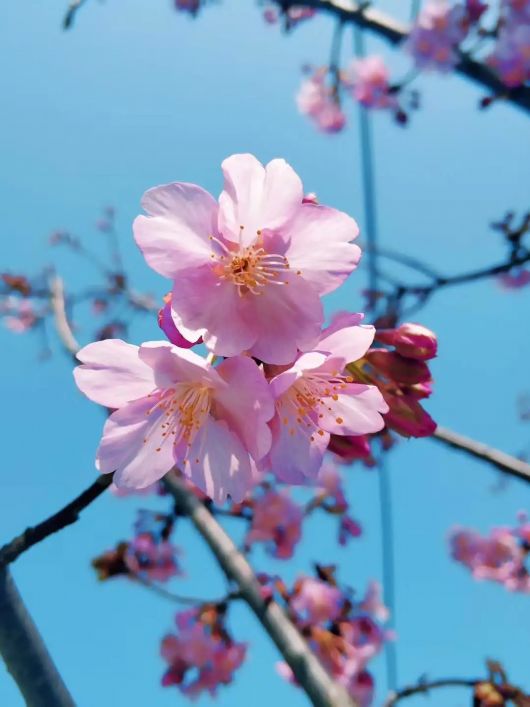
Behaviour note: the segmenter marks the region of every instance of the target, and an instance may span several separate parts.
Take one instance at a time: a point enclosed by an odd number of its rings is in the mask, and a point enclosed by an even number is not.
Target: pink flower
[[[335,620],[340,614],[343,604],[343,596],[341,591],[337,588],[326,582],[316,579],[308,577],[304,577],[300,582],[296,592],[290,603],[292,608],[300,617],[303,622],[308,624],[331,621]]]
[[[347,87],[351,89],[353,97],[360,103],[366,107],[380,109],[397,108],[397,97],[390,92],[389,73],[381,57],[375,55],[353,61],[343,77],[343,81]]]
[[[335,88],[327,84],[327,68],[316,69],[311,77],[303,81],[296,97],[297,107],[301,113],[310,117],[318,129],[327,133],[336,133],[341,131],[346,123],[346,117],[340,107]]]
[[[363,611],[374,616],[380,622],[384,623],[388,620],[390,612],[383,602],[382,599],[381,587],[379,583],[375,581],[371,581],[368,586],[364,597],[358,607]]]
[[[215,368],[191,350],[180,349],[166,342],[149,342],[138,347],[116,339],[89,344],[77,354],[83,364],[75,369],[74,374],[77,385],[91,400],[115,410],[105,424],[102,438],[96,457],[96,465],[101,473],[115,472],[114,479],[115,485],[130,488],[143,488],[158,480],[175,465],[214,501],[221,504],[229,494],[235,501],[241,501],[256,479],[255,463],[269,452],[271,437],[267,422],[273,414],[271,396],[262,372],[251,359],[239,356],[225,361]]]
[[[197,14],[201,6],[201,0],[174,0],[175,10],[180,11],[187,12],[194,16]]]
[[[186,339],[195,342],[201,335],[207,347],[216,354],[230,357],[245,351],[264,362],[289,364],[300,350],[309,350],[317,338],[323,315],[320,296],[337,288],[356,266],[360,256],[359,248],[349,242],[359,233],[356,223],[344,213],[319,205],[303,204],[302,182],[290,166],[282,160],[274,160],[265,167],[252,155],[234,155],[223,162],[224,188],[218,203],[206,192],[196,185],[176,183],[152,189],[145,194],[142,203],[149,215],[137,217],[134,224],[135,237],[149,265],[158,272],[175,281],[172,296],[172,314],[175,325]]]
[[[285,491],[277,492],[271,489],[254,501],[252,523],[244,542],[248,547],[257,542],[270,543],[270,550],[272,555],[280,559],[290,559],[293,555],[294,549],[301,537],[301,525],[303,518],[303,513],[301,507],[293,501]]]
[[[465,38],[469,28],[468,17],[465,8],[461,5],[450,6],[445,0],[431,0],[420,13],[415,24],[411,30],[405,46],[407,50],[413,57],[418,68],[423,69],[436,69],[442,71],[450,71],[459,60],[457,49],[460,42]]]
[[[361,707],[369,707],[373,703],[375,687],[374,679],[370,673],[364,670],[361,672],[353,674],[348,682],[347,687],[350,695],[357,703]]]
[[[530,19],[527,24],[517,24],[509,25],[501,30],[493,51],[485,61],[495,70],[501,80],[507,87],[512,88],[522,85],[530,80]]]
[[[501,13],[507,24],[530,24],[530,4],[529,0],[501,0]]]
[[[34,327],[38,321],[38,315],[31,301],[26,299],[21,300],[13,297],[9,297],[6,309],[7,316],[4,317],[4,325],[13,332],[19,334],[25,333]]]
[[[512,270],[506,273],[503,273],[498,276],[498,281],[501,286],[506,289],[519,289],[530,284],[530,270],[521,268],[519,269]]]
[[[323,332],[315,350],[301,355],[292,366],[271,380],[271,389],[276,402],[276,414],[271,423],[273,441],[269,460],[272,470],[280,479],[289,483],[303,483],[306,478],[315,478],[320,469],[324,453],[327,449],[331,434],[340,435],[360,435],[381,430],[385,423],[380,415],[389,409],[377,387],[354,382],[351,376],[343,374],[346,364],[363,356],[373,339],[375,331],[373,327],[359,325],[333,330],[333,326]]]
[[[136,536],[128,546],[124,559],[127,566],[134,575],[145,576],[152,580],[164,582],[174,576],[183,574],[176,560],[177,550],[169,541],[156,542],[150,533],[143,533]]]

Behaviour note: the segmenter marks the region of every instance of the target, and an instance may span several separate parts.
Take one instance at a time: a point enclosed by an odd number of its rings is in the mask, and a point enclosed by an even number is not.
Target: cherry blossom
[[[521,86],[530,80],[530,19],[527,19],[526,24],[510,24],[501,29],[498,39],[491,54],[487,57],[486,61],[495,71],[506,86],[510,88]]]
[[[245,538],[245,544],[249,547],[258,542],[262,542],[267,544],[272,555],[280,559],[288,559],[292,557],[294,549],[301,538],[301,525],[303,518],[303,512],[300,506],[291,499],[286,490],[278,491],[271,489],[258,496],[252,503],[253,513],[251,526]]]
[[[154,188],[145,194],[142,203],[148,215],[138,217],[134,223],[135,238],[150,266],[161,274],[174,280],[171,307],[175,326],[188,341],[196,341],[200,336],[214,354],[233,356],[245,351],[267,363],[284,364],[292,362],[299,351],[308,351],[317,340],[323,317],[320,297],[338,287],[357,265],[361,250],[350,242],[359,234],[355,221],[342,212],[324,206],[305,203],[301,180],[285,161],[276,159],[264,167],[254,156],[233,155],[223,162],[224,188],[218,203],[203,189],[192,184],[176,183]]]
[[[124,557],[124,561],[132,574],[155,581],[164,582],[172,577],[183,574],[177,562],[177,552],[175,547],[168,541],[157,542],[150,533],[141,533],[130,542]]]
[[[362,358],[374,338],[375,328],[358,324],[337,329],[333,326],[323,331],[315,350],[301,355],[291,367],[271,379],[271,387],[276,403],[276,414],[271,423],[273,439],[269,462],[273,472],[281,480],[291,483],[303,483],[306,478],[315,478],[319,471],[332,433],[336,435],[360,435],[380,430],[385,425],[381,414],[389,410],[377,387],[356,382],[352,376],[344,372],[347,363]],[[359,321],[358,315],[354,315],[354,323]]]
[[[451,6],[444,0],[430,0],[421,11],[410,33],[405,45],[406,50],[412,55],[418,68],[423,69],[436,69],[442,71],[448,71],[454,67],[459,58],[457,50],[458,45],[465,38],[469,28],[468,17],[465,7],[459,4]]]
[[[396,96],[390,92],[389,77],[389,72],[381,56],[374,55],[354,60],[342,76],[343,83],[349,88],[355,100],[367,108],[386,109],[395,109],[398,105]]]
[[[77,385],[91,400],[115,410],[105,424],[102,438],[96,457],[96,466],[101,473],[113,473],[116,485],[131,488],[143,488],[158,480],[176,464],[201,489],[217,503],[223,502],[229,494],[236,501],[242,500],[246,492],[256,481],[255,462],[269,452],[271,436],[267,423],[273,413],[271,396],[266,382],[258,367],[251,359],[238,356],[225,361],[215,368],[192,351],[178,348],[166,342],[148,342],[139,347],[117,340],[91,343],[79,352],[78,357],[82,364],[74,372]]]
[[[328,70],[325,66],[314,71],[310,77],[303,80],[296,97],[296,103],[301,114],[309,116],[319,130],[326,133],[338,133],[346,126],[346,117],[340,106],[337,93],[337,87],[327,84]]]

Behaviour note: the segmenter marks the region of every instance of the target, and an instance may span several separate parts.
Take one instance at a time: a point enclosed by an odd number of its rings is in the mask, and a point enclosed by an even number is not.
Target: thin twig
[[[0,548],[0,568],[16,560],[22,553],[51,535],[76,522],[79,518],[79,514],[103,493],[112,482],[112,474],[105,474],[100,476],[83,492],[60,510],[42,522],[32,527],[27,528],[24,532]]]
[[[294,6],[302,6],[312,8],[333,15],[345,23],[351,23],[378,35],[395,45],[402,43],[408,35],[409,27],[373,7],[367,7],[362,3],[355,2],[351,0],[274,0],[285,11]],[[456,72],[498,96],[526,111],[530,111],[530,88],[523,86],[513,89],[509,89],[500,81],[492,70],[485,64],[472,58],[466,54],[461,53],[459,62],[455,67]]]
[[[165,487],[173,497],[178,511],[189,518],[199,533],[209,546],[228,579],[238,587],[242,597],[248,604],[269,635],[292,670],[297,681],[307,694],[315,707],[353,707],[355,704],[340,685],[335,683],[312,652],[306,642],[278,604],[273,601],[267,601],[263,598],[258,581],[246,558],[236,547],[231,539],[208,510],[187,487],[183,481],[174,475],[165,476]]]
[[[498,468],[503,473],[515,477],[528,483],[530,482],[530,465],[526,462],[487,445],[443,427],[438,426],[432,438],[441,442],[444,444],[464,452],[482,461],[484,461]]]
[[[59,674],[34,623],[31,618],[16,587],[8,568],[0,566],[0,653],[8,670],[17,684],[28,707],[74,707],[74,702]]]
[[[415,685],[406,687],[392,693],[384,703],[383,707],[391,707],[401,700],[418,694],[427,693],[432,690],[441,688],[452,687],[461,687],[474,688],[476,684],[482,682],[479,680],[452,678],[444,679],[431,681],[423,680]]]
[[[69,354],[75,358],[80,347],[73,333],[67,317],[66,312],[63,281],[60,277],[53,275],[49,282],[50,292],[50,304],[53,313],[56,331],[61,341],[63,346]]]
[[[152,582],[138,573],[129,572],[128,576],[133,580],[138,582],[142,586],[161,597],[178,604],[193,606],[207,605],[218,605],[227,603],[241,598],[240,592],[229,592],[223,597],[215,599],[206,599],[187,595],[175,594],[159,584]]]

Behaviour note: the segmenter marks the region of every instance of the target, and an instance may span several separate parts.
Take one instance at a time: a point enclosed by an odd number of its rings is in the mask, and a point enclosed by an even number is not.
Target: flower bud
[[[381,342],[395,347],[396,351],[404,357],[411,358],[423,361],[435,357],[437,352],[437,339],[435,334],[430,330],[420,324],[412,323],[403,323],[399,327],[394,329],[378,330],[376,334],[376,339]]]
[[[366,359],[377,371],[390,380],[403,384],[411,385],[425,383],[431,380],[431,375],[428,366],[422,361],[404,357],[398,353],[382,349],[371,349],[366,355]]]

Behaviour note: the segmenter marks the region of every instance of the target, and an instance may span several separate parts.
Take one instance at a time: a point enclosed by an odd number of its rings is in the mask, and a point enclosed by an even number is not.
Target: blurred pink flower
[[[301,113],[311,118],[319,130],[328,133],[338,133],[345,127],[346,117],[341,108],[336,93],[335,87],[328,85],[327,80],[328,69],[322,68],[317,70],[308,78],[303,80],[296,98],[298,108]]]
[[[469,27],[468,15],[464,6],[459,4],[451,6],[444,0],[430,0],[420,12],[416,21],[411,30],[405,45],[406,50],[412,55],[418,68],[423,69],[436,69],[442,71],[448,71],[453,68],[459,59],[457,50],[458,46],[466,37]]]
[[[309,577],[305,577],[297,582],[297,588],[293,597],[290,602],[291,607],[298,615],[302,623],[312,624],[312,623],[332,621],[338,617],[341,611],[344,600],[342,593],[339,589],[324,581]]]
[[[396,96],[390,92],[389,77],[389,72],[380,56],[374,55],[361,59],[357,59],[352,62],[342,77],[343,82],[350,90],[354,98],[365,107],[379,109],[395,109],[398,105]]]
[[[177,562],[177,549],[168,541],[157,542],[150,533],[143,533],[138,535],[129,543],[124,559],[127,566],[132,573],[141,577],[145,577],[155,581],[164,582],[171,578],[183,574]]]
[[[292,500],[286,491],[269,490],[258,497],[253,504],[253,514],[251,526],[245,538],[245,543],[248,547],[257,542],[269,543],[273,556],[282,559],[288,559],[292,557],[295,548],[301,537],[301,525],[303,518],[302,508]]]

